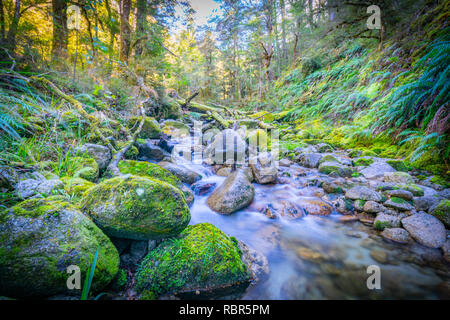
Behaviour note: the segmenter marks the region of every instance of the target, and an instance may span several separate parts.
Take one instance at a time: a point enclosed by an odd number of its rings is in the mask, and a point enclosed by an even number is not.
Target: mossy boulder
[[[384,175],[384,180],[385,182],[400,183],[405,184],[409,184],[413,183],[413,179],[408,173],[404,172],[385,172]]]
[[[99,168],[97,163],[94,158],[78,157],[73,157],[69,159],[67,164],[68,168],[67,174],[77,178],[81,178],[89,181],[94,182],[98,179],[99,173]]]
[[[117,250],[106,235],[87,217],[76,208],[58,197],[53,197],[44,199],[30,199],[0,213],[0,294],[16,297],[25,297],[48,296],[58,294],[81,294],[81,290],[68,290],[66,282],[68,278],[67,267],[73,265],[79,266],[82,280],[88,272],[98,246],[99,252],[92,287],[93,291],[101,290],[112,281],[118,271],[119,257]]]
[[[441,202],[432,208],[431,207],[430,213],[437,218],[448,228],[450,228],[450,200],[442,200]]]
[[[89,181],[82,178],[75,178],[65,177],[60,180],[64,182],[64,189],[67,194],[72,198],[72,202],[75,203],[79,201],[84,193],[89,189],[95,185],[95,184]]]
[[[88,190],[82,200],[82,207],[104,231],[109,236],[139,240],[161,239],[176,235],[186,227],[190,220],[190,213],[183,194],[179,189],[166,182],[149,178],[130,175],[125,175],[106,180]]]
[[[190,135],[190,129],[187,125],[180,121],[172,120],[166,120],[163,125],[162,130],[165,134],[174,138],[176,138],[185,137]]]
[[[358,158],[355,162],[354,160],[354,165],[357,166],[368,166],[373,163],[373,159],[370,157],[360,157],[362,158]]]
[[[252,130],[248,131],[248,139],[249,147],[254,147],[252,148],[258,147],[254,150],[262,151],[266,151],[268,150],[269,138],[267,133],[266,130],[260,129],[255,129],[257,130]]]
[[[85,133],[89,126],[89,124],[79,113],[74,110],[68,110],[70,111],[63,112],[60,117],[60,120],[58,126],[62,129],[73,129],[80,130],[80,133]]]
[[[94,129],[90,128],[89,132],[87,135],[87,140],[89,143],[96,144],[100,144],[104,143],[101,137],[100,136]],[[110,137],[115,137],[115,133],[112,129],[106,128],[100,127],[102,128],[99,128],[100,133],[102,134],[105,139],[112,138]]]
[[[132,145],[127,151],[124,155],[125,159],[127,159],[134,160],[138,158],[139,152],[138,148],[134,145]],[[119,149],[122,149],[128,143],[125,141],[117,141],[116,144]]]
[[[193,194],[191,190],[183,185],[183,183],[174,175],[169,171],[156,164],[151,163],[142,161],[125,160],[119,162],[118,167],[121,173],[147,177],[158,180],[166,182],[179,189],[184,193],[185,199],[188,204],[193,201]]]
[[[340,163],[340,162],[335,156],[331,155],[326,155],[324,156],[320,159],[319,164],[326,162],[333,162]]]
[[[320,173],[329,174],[334,173],[342,177],[350,177],[352,174],[352,170],[349,168],[337,162],[322,162],[319,166],[319,171]]]
[[[207,295],[219,291],[228,290],[226,291],[242,290],[247,287],[251,278],[251,274],[242,258],[242,253],[235,238],[229,237],[216,227],[208,223],[203,223],[190,226],[175,238],[162,242],[144,258],[136,274],[136,290],[145,297],[155,297],[163,295],[188,296],[194,297],[196,292]]]
[[[408,172],[410,170],[408,170],[409,168],[408,167],[403,160],[397,160],[393,159],[395,160],[387,160],[386,162],[390,165],[395,169],[398,171],[404,172]]]
[[[417,197],[421,197],[424,196],[424,192],[423,188],[422,188],[416,184],[409,183],[411,184],[398,184],[394,186],[394,189],[400,189],[410,191],[413,195]]]
[[[145,117],[143,126],[141,131],[139,135],[140,138],[145,139],[156,139],[160,138],[162,132],[161,128],[159,124],[154,118],[150,117]],[[141,118],[142,117],[133,117],[129,119],[128,124],[128,128],[137,128],[140,122]]]

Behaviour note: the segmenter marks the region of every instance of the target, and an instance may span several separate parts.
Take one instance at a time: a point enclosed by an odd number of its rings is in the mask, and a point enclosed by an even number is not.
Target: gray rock
[[[446,242],[447,234],[444,225],[438,219],[431,215],[424,213],[420,214],[415,214],[405,218],[401,221],[403,226],[416,241],[423,245],[434,248],[438,248],[442,246]]]
[[[439,203],[439,198],[432,196],[425,196],[421,197],[414,197],[414,203],[416,210],[421,211],[428,211],[430,208]]]
[[[202,175],[185,166],[181,164],[175,164],[170,162],[164,161],[163,162],[159,162],[158,165],[166,169],[176,176],[183,182],[188,184],[192,184],[198,181],[202,178]]]
[[[171,156],[170,155],[164,150],[161,147],[157,146],[150,142],[146,142],[145,144],[138,144],[139,155],[139,159],[146,160],[162,160]]]
[[[401,183],[406,184],[413,183],[413,179],[412,178],[408,173],[402,172],[385,172],[384,175],[384,180],[385,182],[396,183]]]
[[[303,166],[309,168],[317,168],[319,165],[319,163],[323,156],[321,154],[315,153],[302,153],[304,154],[300,154],[297,158],[297,161]]]
[[[404,229],[400,228],[385,228],[381,234],[382,237],[384,238],[398,243],[405,244],[409,242],[409,236],[408,232]]]
[[[447,262],[450,262],[450,239],[447,239],[442,247],[443,254],[444,258]]]
[[[29,198],[35,195],[36,195],[36,190],[41,183],[43,181],[32,179],[25,179],[27,180],[22,180],[17,183],[15,187],[17,195],[21,198],[24,199]]]
[[[398,189],[394,190],[390,190],[386,192],[386,196],[387,195],[391,197],[396,197],[401,198],[405,200],[413,200],[413,195],[410,191]]]
[[[400,227],[401,225],[401,221],[399,217],[397,216],[391,215],[384,213],[379,213],[376,218],[374,222],[375,225],[377,222],[378,221],[384,224],[385,222],[389,223],[389,226],[393,228]]]
[[[439,203],[430,208],[430,214],[431,214],[437,218],[448,228],[450,228],[450,200],[441,200]]]
[[[247,176],[242,169],[239,169],[226,178],[222,185],[215,189],[207,200],[207,203],[210,208],[215,211],[222,214],[230,214],[249,205],[253,200],[255,192],[253,186],[249,181]]]
[[[80,146],[76,151],[78,155],[86,154],[90,157],[96,160],[100,170],[102,170],[106,169],[110,162],[112,157],[111,152],[107,147],[101,145],[93,144],[85,144],[81,146]]]
[[[286,158],[282,158],[284,159],[279,160],[279,165],[283,167],[290,167],[290,166],[292,163],[292,161]]]
[[[438,193],[438,197],[444,198],[446,199],[450,199],[450,188],[447,188],[443,190]]]
[[[378,178],[383,177],[385,172],[394,172],[396,171],[393,167],[388,164],[384,162],[375,162],[360,171],[360,172],[365,178],[370,179]]]
[[[367,187],[361,186],[356,186],[346,191],[345,197],[347,198],[355,200],[359,199],[362,200],[379,202],[382,200],[382,196],[377,192]]]
[[[364,204],[363,209],[364,212],[372,213],[376,213],[385,211],[386,209],[383,205],[374,201],[368,201]]]
[[[352,170],[348,167],[341,164],[337,162],[331,162],[325,161],[327,162],[322,162],[319,166],[319,172],[326,174],[336,174],[337,176],[344,177],[350,177],[352,174]]]
[[[259,156],[250,158],[250,168],[252,169],[253,175],[257,183],[261,184],[276,183],[278,171],[271,153],[267,152],[264,152],[257,155]]]
[[[0,187],[5,188],[14,188],[15,185],[19,182],[20,178],[20,176],[18,172],[14,169],[10,167],[5,166],[1,166],[3,167],[0,167]]]
[[[239,164],[243,164],[245,159],[245,153],[247,146],[245,142],[240,134],[240,132],[229,129],[225,129],[220,133],[215,136],[213,142],[208,145],[204,151],[203,156],[204,161],[209,164],[228,164],[230,165],[235,163]]]
[[[410,211],[414,209],[414,206],[413,206],[405,200],[400,198],[393,197],[393,198],[387,200],[384,204],[385,206],[393,208],[400,211]]]

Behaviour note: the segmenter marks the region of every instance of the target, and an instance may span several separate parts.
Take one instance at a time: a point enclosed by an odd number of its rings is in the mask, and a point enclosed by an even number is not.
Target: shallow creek
[[[209,194],[197,195],[191,209],[191,224],[206,222],[212,223],[228,235],[235,237],[267,257],[270,269],[270,274],[257,283],[249,287],[243,295],[241,299],[430,299],[449,298],[450,285],[448,267],[445,263],[439,250],[426,248],[417,244],[400,245],[386,242],[371,226],[367,226],[358,221],[344,223],[339,220],[340,214],[335,212],[326,217],[309,215],[295,220],[282,218],[270,219],[259,211],[265,204],[288,200],[297,204],[305,196],[313,196],[318,188],[311,186],[303,187],[306,181],[318,175],[317,169],[306,169],[306,175],[297,175],[299,168],[295,165],[285,169],[292,175],[283,184],[261,185],[255,183],[255,199],[249,207],[229,215],[221,215],[211,210],[206,204]],[[203,175],[202,182],[211,182],[220,185],[226,178],[215,175],[210,167],[188,163],[190,167]],[[369,275],[366,268],[371,265],[378,265],[381,271],[381,289],[368,290],[366,282]]]

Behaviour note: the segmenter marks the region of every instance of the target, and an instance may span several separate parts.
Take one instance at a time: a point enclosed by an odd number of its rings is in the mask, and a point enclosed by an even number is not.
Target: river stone
[[[294,219],[303,217],[304,211],[298,206],[294,203],[288,200],[281,200],[281,201],[270,204],[263,209],[262,211],[267,217],[272,218],[276,218],[275,213],[280,216],[290,219]]]
[[[383,177],[385,172],[393,172],[397,171],[388,164],[384,162],[375,162],[360,171],[360,172],[364,177],[368,179],[372,179],[376,178]]]
[[[317,168],[322,157],[324,157],[320,154],[316,153],[302,153],[304,154],[300,154],[297,158],[297,161],[303,166],[309,168]]]
[[[430,210],[430,214],[431,214],[437,218],[448,228],[450,228],[450,200],[441,200],[437,205],[433,206]]]
[[[379,202],[382,200],[382,196],[377,192],[367,187],[361,186],[356,186],[346,191],[345,197],[350,199],[357,200],[357,199],[369,201],[374,201]]]
[[[157,146],[150,142],[147,142],[143,144],[138,144],[139,155],[139,159],[146,160],[162,160],[166,158],[170,157],[170,154],[158,146]]]
[[[375,261],[380,263],[383,264],[387,264],[389,260],[386,251],[374,249],[370,251],[370,255]]]
[[[389,199],[384,203],[385,206],[393,208],[400,211],[410,211],[414,209],[414,206],[409,203],[405,200],[400,198],[394,197],[393,197]]]
[[[331,214],[333,210],[333,207],[329,204],[319,198],[315,197],[298,197],[296,200],[295,204],[299,207],[303,209],[307,214],[316,215],[326,216]]]
[[[202,223],[189,226],[175,238],[163,241],[145,257],[140,265],[136,274],[135,289],[141,295],[141,299],[153,299],[158,297],[173,296],[184,298],[210,297],[215,294],[229,294],[243,291],[247,288],[252,278],[252,273],[243,260],[243,254],[239,247],[237,240],[224,234],[221,230],[208,223]]]
[[[277,175],[278,171],[271,153],[267,152],[263,152],[258,154],[258,156],[250,158],[250,167],[252,170],[254,176],[257,183],[262,184],[276,183],[277,179]]]
[[[71,265],[76,265],[81,269],[83,279],[93,260],[95,252],[99,247],[99,253],[93,280],[92,289],[96,291],[103,289],[115,276],[118,270],[119,262],[118,252],[107,236],[86,216],[82,214],[79,210],[59,197],[52,197],[44,199],[30,199],[0,213],[0,294],[16,297],[41,297],[64,293],[69,294],[74,290],[68,290],[66,283],[68,277],[67,268]]]
[[[418,213],[405,218],[401,221],[403,226],[416,241],[423,245],[434,248],[438,248],[442,246],[446,241],[447,235],[445,228],[441,221],[429,214],[423,213]]]
[[[292,161],[286,158],[282,158],[284,159],[279,160],[279,165],[283,167],[290,167],[292,163]]]
[[[386,209],[383,205],[378,203],[374,201],[366,201],[363,207],[363,211],[365,212],[372,213],[376,213],[381,212],[386,210]]]
[[[171,162],[170,162],[162,161],[164,162],[159,162],[158,165],[166,169],[181,180],[183,182],[188,184],[192,184],[198,181],[202,178],[202,175],[185,166],[181,164],[175,164]]]
[[[89,143],[81,146],[77,149],[76,150],[76,154],[81,155],[86,154],[97,162],[99,169],[102,170],[106,169],[110,162],[112,158],[111,152],[109,148],[101,145],[95,144],[89,144]]]
[[[343,188],[340,186],[332,182],[324,181],[321,186],[324,190],[325,192],[330,193],[341,193],[343,192]]]
[[[401,198],[405,200],[413,200],[413,195],[411,192],[406,190],[397,189],[395,190],[390,190],[386,192],[386,196],[387,195],[390,197],[394,197]]]
[[[218,176],[222,176],[225,177],[229,176],[232,171],[232,168],[230,167],[221,167],[223,168],[219,168],[216,173]]]
[[[390,228],[391,227],[394,228],[402,226],[401,225],[401,221],[399,217],[392,215],[384,213],[378,213],[378,214],[374,222],[374,224],[375,226],[379,224],[384,225],[388,224]]]
[[[203,158],[207,163],[214,164],[226,164],[230,165],[235,163],[240,164],[244,164],[245,160],[246,143],[238,132],[230,129],[225,129],[220,133],[215,136],[213,142],[206,147],[203,154]]]
[[[406,184],[413,183],[413,179],[412,178],[408,173],[404,172],[385,172],[384,175],[384,181],[389,183],[401,183]]]
[[[94,221],[107,235],[122,238],[137,240],[155,240],[176,235],[186,227],[190,220],[190,213],[182,192],[177,188],[165,182],[138,176],[125,175],[106,180],[88,190],[82,200],[82,206],[88,215],[92,217]]]
[[[442,198],[450,200],[450,188],[447,188],[443,190],[439,192],[438,192],[437,196]]]
[[[238,169],[238,170],[229,175],[223,183],[213,191],[207,200],[207,203],[210,208],[215,211],[222,214],[230,214],[249,205],[253,200],[255,192],[253,187],[243,169]]]
[[[425,187],[420,186],[416,184],[398,184],[394,186],[394,188],[399,189],[410,191],[414,196],[420,197],[425,195],[424,193],[424,189]]]
[[[416,210],[421,211],[427,211],[431,208],[439,203],[439,198],[432,196],[424,196],[420,197],[414,197],[414,203]]]
[[[333,162],[325,161],[327,162],[322,162],[319,166],[319,172],[326,174],[330,174],[334,173],[341,177],[350,177],[352,174],[352,170],[349,168],[337,162]]]
[[[401,228],[385,228],[381,234],[382,237],[389,240],[399,243],[403,244],[407,244],[409,241],[409,235],[407,231],[405,229]]]

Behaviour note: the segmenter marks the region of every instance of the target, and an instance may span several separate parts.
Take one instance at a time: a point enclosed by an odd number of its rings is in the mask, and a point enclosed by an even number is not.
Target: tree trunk
[[[145,27],[147,12],[147,1],[145,0],[137,0],[136,5],[136,37],[142,37],[145,33]],[[139,56],[142,55],[144,45],[142,40],[141,42],[137,43],[135,47],[135,56]]]
[[[63,60],[67,58],[68,31],[67,24],[67,2],[64,0],[52,0],[53,20],[53,29],[52,52],[52,61],[54,62]]]
[[[0,45],[5,39],[5,34],[6,36],[5,29],[5,22],[4,11],[3,0],[0,0]]]
[[[14,55],[14,52],[16,48],[16,36],[20,18],[21,16],[20,10],[21,6],[21,0],[16,0],[15,2],[15,6],[14,15],[11,24],[10,24],[6,40],[6,47],[10,52],[11,55]]]
[[[286,38],[286,27],[285,23],[286,15],[285,1],[284,0],[280,0],[281,16],[282,41],[282,56],[283,66],[287,66],[288,62],[288,56]]]
[[[131,42],[131,27],[129,23],[129,19],[131,10],[132,3],[131,0],[121,0],[120,5],[120,60],[125,63],[129,62],[128,61]]]

